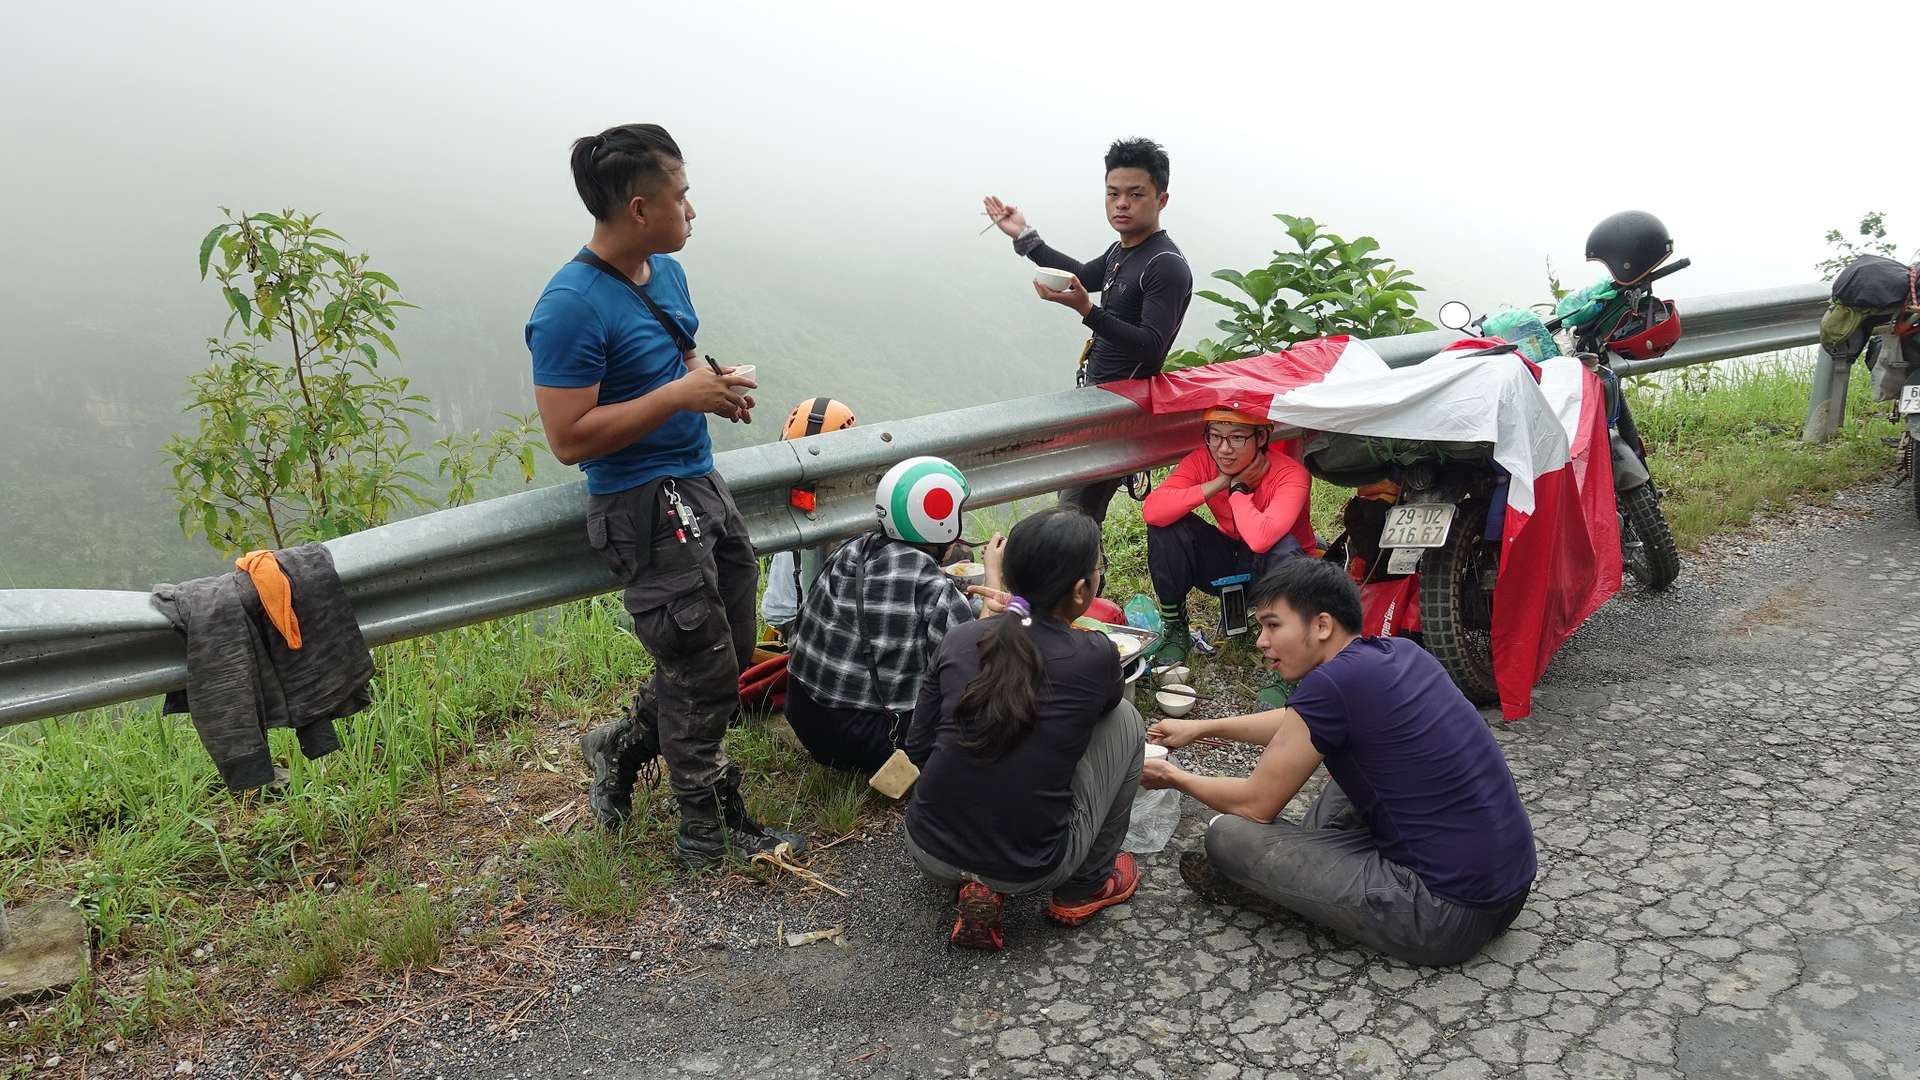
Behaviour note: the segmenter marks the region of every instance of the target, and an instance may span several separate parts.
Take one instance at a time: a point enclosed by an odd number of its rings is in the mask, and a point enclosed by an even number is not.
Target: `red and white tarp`
[[[1560,646],[1619,587],[1621,570],[1603,387],[1576,359],[1560,357],[1535,366],[1517,354],[1467,355],[1500,342],[1493,339],[1463,339],[1423,363],[1393,370],[1363,341],[1339,336],[1302,343],[1283,352],[1104,386],[1152,413],[1189,412],[1219,405],[1264,414],[1280,424],[1301,429],[1404,439],[1491,443],[1494,461],[1510,475],[1492,626],[1494,666],[1504,717],[1514,720],[1531,712],[1531,690]]]

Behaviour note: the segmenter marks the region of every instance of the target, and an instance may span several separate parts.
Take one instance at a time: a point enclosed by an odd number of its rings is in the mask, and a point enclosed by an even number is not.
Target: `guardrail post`
[[[1809,406],[1802,437],[1804,444],[1819,443],[1831,438],[1838,432],[1845,419],[1845,408],[1853,361],[1851,356],[1843,360],[1833,357],[1823,346],[1816,350],[1817,358],[1810,390]]]
[[[802,598],[810,591],[818,577],[823,570],[828,548],[823,545],[804,549],[801,553],[801,586]]]

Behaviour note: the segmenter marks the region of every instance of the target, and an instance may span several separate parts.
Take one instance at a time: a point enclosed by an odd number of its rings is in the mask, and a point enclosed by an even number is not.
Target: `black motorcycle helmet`
[[[1605,264],[1617,284],[1628,285],[1636,283],[1673,253],[1673,241],[1666,227],[1656,216],[1643,211],[1623,211],[1603,219],[1588,235],[1585,258]]]

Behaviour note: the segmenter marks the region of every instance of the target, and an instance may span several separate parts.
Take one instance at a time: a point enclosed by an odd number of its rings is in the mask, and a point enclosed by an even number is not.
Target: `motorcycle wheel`
[[[1622,518],[1622,544],[1623,562],[1629,573],[1649,589],[1662,591],[1676,579],[1680,570],[1680,560],[1670,529],[1661,514],[1652,484],[1642,484],[1620,495],[1619,507]]]
[[[1492,705],[1499,700],[1491,647],[1492,590],[1483,583],[1483,573],[1497,568],[1497,556],[1483,540],[1485,509],[1464,504],[1445,545],[1427,550],[1420,565],[1420,609],[1424,647],[1437,658],[1464,695],[1477,706]]]

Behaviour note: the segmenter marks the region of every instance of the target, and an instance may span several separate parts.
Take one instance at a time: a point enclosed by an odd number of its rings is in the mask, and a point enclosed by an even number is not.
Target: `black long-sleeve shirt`
[[[1083,263],[1048,246],[1031,229],[1015,241],[1015,250],[1040,265],[1074,273],[1087,291],[1101,294],[1101,301],[1082,321],[1093,333],[1093,346],[1087,360],[1088,382],[1099,383],[1159,374],[1193,295],[1191,271],[1180,250],[1163,229],[1130,249],[1115,241],[1098,259]]]
[[[1011,614],[965,623],[951,630],[923,678],[904,748],[908,758],[921,768],[905,825],[919,848],[951,865],[998,881],[1018,883],[1042,879],[1058,864],[1073,805],[1073,777],[1098,721],[1119,704],[1126,692],[1117,652],[1105,635],[1072,628],[1047,616],[1037,616],[1023,629],[1042,658],[1045,675],[1034,698],[1034,725],[1020,742],[996,758],[984,758],[960,744],[972,731],[957,715],[959,701],[981,672],[980,641]]]

